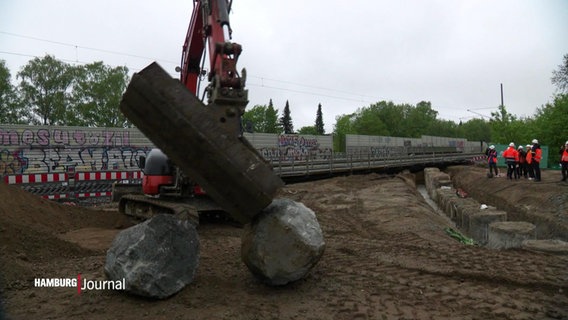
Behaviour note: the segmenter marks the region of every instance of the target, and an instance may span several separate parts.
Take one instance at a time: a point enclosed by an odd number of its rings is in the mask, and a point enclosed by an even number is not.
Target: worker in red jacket
[[[518,175],[516,169],[516,164],[518,160],[518,153],[513,142],[511,142],[508,147],[503,153],[503,158],[505,159],[507,166],[507,179],[508,179],[512,180],[514,175],[515,180],[518,179]]]
[[[541,181],[540,160],[541,162],[542,156],[542,151],[539,143],[537,139],[533,139],[532,142],[531,154],[532,156],[532,164],[531,166],[534,172],[535,177],[534,181],[537,182]]]
[[[518,177],[520,178],[524,176],[525,178],[527,177],[526,160],[526,151],[525,153],[524,148],[521,144],[517,149],[518,153],[517,172]]]
[[[562,181],[567,181],[568,179],[568,142],[567,140],[565,144],[560,150],[561,169],[562,171]]]

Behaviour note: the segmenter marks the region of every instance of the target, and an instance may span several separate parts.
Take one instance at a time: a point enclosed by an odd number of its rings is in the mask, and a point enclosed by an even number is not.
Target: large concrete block
[[[456,225],[460,228],[465,230],[469,227],[469,217],[472,213],[476,213],[480,211],[480,204],[472,199],[468,199],[460,202],[457,208],[455,220]]]
[[[489,231],[489,227],[490,223],[506,221],[507,217],[506,212],[498,210],[480,210],[479,212],[473,215],[469,216],[469,225],[468,230],[471,237],[478,243],[483,245],[487,244]]]
[[[438,190],[438,195],[437,202],[439,207],[445,214],[449,216],[447,210],[448,203],[450,199],[458,197],[455,194],[455,189],[445,188],[441,188],[439,189]]]
[[[522,246],[523,241],[528,240],[536,239],[536,228],[534,224],[522,221],[502,221],[500,222],[494,222],[489,225],[489,231],[487,245],[488,248],[499,249],[518,248]]]
[[[213,104],[206,106],[178,80],[174,79],[157,64],[153,63],[134,75],[121,101],[120,108],[129,120],[191,178],[201,185],[215,202],[236,219],[244,223],[248,222],[270,203],[277,191],[283,184],[282,180],[274,174],[271,167],[247,141],[239,136],[238,129],[240,121],[238,107]]]
[[[461,222],[461,226],[459,226],[462,231],[466,234],[471,237],[471,234],[469,229],[470,223],[470,217],[479,214],[481,210],[478,205],[476,206],[466,206],[462,207],[459,213],[458,213],[460,217],[459,219]]]
[[[447,173],[440,172],[438,168],[427,168],[424,170],[425,184],[428,193],[432,199],[435,199],[435,191],[443,186],[450,186],[452,185],[450,177]]]

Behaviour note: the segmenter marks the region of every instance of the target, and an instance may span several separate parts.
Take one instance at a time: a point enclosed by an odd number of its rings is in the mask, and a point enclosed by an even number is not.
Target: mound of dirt
[[[93,255],[92,250],[83,248],[73,243],[63,240],[61,236],[66,232],[87,227],[113,228],[122,226],[124,218],[114,212],[92,210],[87,208],[61,204],[43,199],[16,187],[0,183],[0,236],[0,270],[3,276],[3,281],[7,288],[30,283],[29,279],[37,276],[42,272],[33,266],[39,262]]]

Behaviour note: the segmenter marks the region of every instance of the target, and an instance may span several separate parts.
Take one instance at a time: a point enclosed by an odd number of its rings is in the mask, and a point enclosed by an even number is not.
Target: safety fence
[[[55,200],[74,201],[89,198],[110,197],[112,194],[112,184],[119,181],[123,183],[136,184],[141,184],[143,173],[140,171],[108,171],[86,172],[77,172],[69,171],[65,173],[51,173],[8,175],[4,176],[4,183],[12,185],[19,185],[22,189],[46,199]]]

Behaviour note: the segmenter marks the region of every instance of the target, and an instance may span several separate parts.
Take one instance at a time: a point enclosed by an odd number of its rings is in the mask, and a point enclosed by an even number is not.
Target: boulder
[[[242,260],[252,273],[263,282],[270,285],[284,285],[302,278],[317,264],[325,249],[323,234],[314,212],[301,203],[286,199],[275,199],[272,203],[256,216],[253,221],[245,226],[242,241]]]
[[[196,229],[189,221],[178,219],[171,215],[159,214],[142,223],[121,231],[116,237],[107,253],[104,269],[106,276],[111,280],[125,280],[125,290],[131,293],[145,297],[162,299],[177,293],[193,280],[199,261],[199,241]]]

